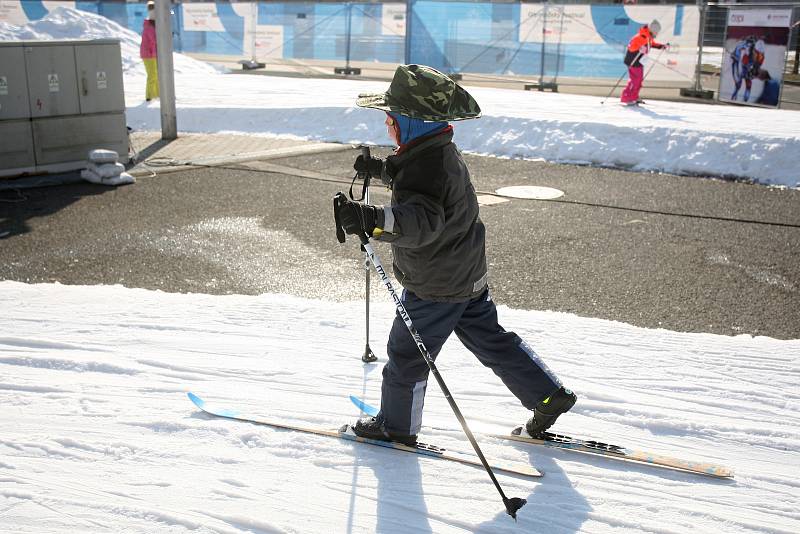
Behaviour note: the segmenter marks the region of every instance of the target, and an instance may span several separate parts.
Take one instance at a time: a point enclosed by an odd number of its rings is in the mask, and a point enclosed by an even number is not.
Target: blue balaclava
[[[388,113],[397,123],[399,127],[401,136],[400,140],[401,144],[406,144],[415,139],[440,131],[448,126],[448,122],[427,122],[420,119],[411,118],[392,112]]]

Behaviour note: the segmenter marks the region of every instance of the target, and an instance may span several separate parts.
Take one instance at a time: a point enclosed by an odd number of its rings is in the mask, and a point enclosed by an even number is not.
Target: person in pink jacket
[[[147,17],[144,21],[140,49],[140,56],[143,61],[147,75],[146,88],[146,101],[159,97],[159,88],[157,62],[157,49],[155,25],[155,4],[153,0],[147,1]]]

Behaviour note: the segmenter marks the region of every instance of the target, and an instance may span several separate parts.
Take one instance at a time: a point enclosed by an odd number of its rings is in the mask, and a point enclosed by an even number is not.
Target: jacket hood
[[[394,112],[389,112],[389,114],[398,124],[400,131],[400,141],[402,145],[406,144],[414,140],[436,132],[442,130],[448,126],[448,122],[444,121],[430,122],[419,119],[407,117]]]

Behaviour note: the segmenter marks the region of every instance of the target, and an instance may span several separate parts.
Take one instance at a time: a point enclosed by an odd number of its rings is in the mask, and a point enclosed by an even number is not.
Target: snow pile
[[[111,20],[100,15],[63,6],[59,6],[49,11],[45,17],[22,26],[16,26],[0,21],[0,41],[39,40],[113,39],[120,39],[123,71],[127,74],[146,75],[139,55],[140,35],[136,32],[126,28]],[[174,66],[177,73],[190,73],[209,75],[217,74],[218,70],[206,63],[195,60],[177,52],[173,57]]]
[[[800,171],[795,162],[800,149],[800,112],[677,102],[654,101],[643,108],[620,107],[613,99],[602,105],[600,97],[469,87],[485,113],[481,119],[454,123],[456,142],[462,150],[479,154],[616,167],[634,170],[735,177],[772,185],[800,186]],[[386,91],[387,82],[284,78],[235,74],[211,78],[186,74],[176,78],[180,129],[191,132],[232,132],[347,143],[388,144],[381,112],[353,107],[358,93]],[[158,107],[140,105],[144,81],[126,82],[129,124],[136,129],[153,130],[160,124]]]
[[[677,333],[558,313],[499,309],[501,323],[523,336],[580,397],[576,407],[556,423],[559,430],[680,457],[723,464],[735,470],[736,479],[725,481],[501,441],[484,434],[505,431],[529,416],[499,381],[453,338],[438,357],[439,368],[490,462],[532,464],[546,473],[537,480],[497,474],[506,495],[528,499],[517,524],[506,515],[498,494],[482,469],[332,439],[206,417],[185,396],[191,390],[212,402],[292,423],[333,429],[359,415],[347,398],[351,393],[378,404],[384,343],[394,311],[387,297],[373,302],[372,345],[382,362],[363,366],[363,302],[335,303],[278,295],[244,296],[185,295],[105,286],[31,285],[0,281],[0,509],[3,532],[174,532],[222,532],[383,533],[546,532],[556,534],[670,532],[781,533],[800,532],[800,502],[795,475],[800,469],[800,416],[797,369],[800,364],[800,341]],[[430,380],[423,421],[425,438],[452,451],[468,453],[472,450],[434,380]]]
[[[5,41],[28,40],[42,40],[44,37],[38,34],[28,25],[24,27],[16,26],[4,21],[0,21],[0,42]]]

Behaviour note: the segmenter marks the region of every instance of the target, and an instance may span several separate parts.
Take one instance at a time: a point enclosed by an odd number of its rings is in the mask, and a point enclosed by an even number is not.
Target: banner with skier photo
[[[718,99],[724,102],[767,107],[779,107],[787,51],[789,44],[792,9],[731,9],[728,14],[727,25],[720,76]]]

